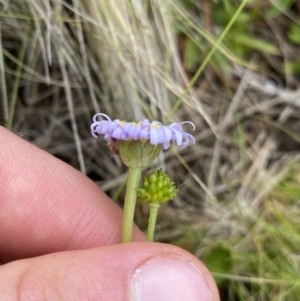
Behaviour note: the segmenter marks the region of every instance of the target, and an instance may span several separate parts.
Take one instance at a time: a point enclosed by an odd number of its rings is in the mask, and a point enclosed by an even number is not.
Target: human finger
[[[49,300],[80,301],[84,300],[95,301],[110,300],[119,301],[159,301],[163,300],[174,301],[184,300],[193,301],[219,301],[219,295],[214,280],[208,271],[198,259],[180,248],[169,245],[153,243],[130,243],[85,250],[64,252],[13,262],[0,267],[0,277],[1,281],[0,294],[3,300],[15,301],[20,300]]]
[[[0,260],[7,261],[15,259],[25,258],[60,251],[78,249],[84,249],[111,244],[120,243],[122,216],[122,210],[114,203],[90,180],[83,174],[61,161],[0,126],[0,238]],[[145,240],[144,234],[135,226],[134,231],[134,240],[139,241]]]

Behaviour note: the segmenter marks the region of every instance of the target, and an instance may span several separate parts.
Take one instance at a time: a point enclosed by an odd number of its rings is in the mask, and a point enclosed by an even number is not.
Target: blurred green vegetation
[[[146,117],[164,121],[192,120],[196,126],[194,147],[178,151],[171,150],[163,154],[159,162],[180,187],[178,198],[162,209],[157,230],[157,240],[178,245],[199,257],[213,273],[220,290],[222,300],[251,301],[300,300],[300,161],[299,157],[300,99],[299,89],[300,83],[300,3],[292,0],[252,0],[237,14],[242,1],[226,0],[106,1],[102,0],[72,1],[12,0],[6,3],[0,1],[0,72],[1,84],[0,123],[17,132],[26,133],[25,138],[85,173],[116,201],[122,204],[126,171],[117,159],[112,159],[104,143],[90,138],[89,125],[93,113],[101,111],[114,118],[129,119]],[[139,203],[136,221],[142,229],[146,229],[147,211]]]

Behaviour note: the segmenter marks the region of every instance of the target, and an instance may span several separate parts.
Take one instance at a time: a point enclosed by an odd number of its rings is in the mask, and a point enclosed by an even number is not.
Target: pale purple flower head
[[[195,139],[191,134],[187,133],[182,130],[182,124],[188,123],[192,125],[194,131],[195,127],[191,121],[187,121],[180,123],[173,123],[167,126],[162,125],[160,122],[154,121],[150,123],[150,121],[146,119],[139,122],[127,122],[116,119],[117,120],[112,120],[105,114],[99,113],[93,116],[93,122],[91,126],[91,133],[96,138],[103,133],[104,139],[110,142],[115,142],[118,140],[127,140],[131,139],[136,140],[140,139],[143,140],[149,140],[152,145],[162,144],[164,149],[168,149],[171,141],[176,141],[177,145],[181,147],[186,147],[190,141],[195,144]],[[104,116],[107,120],[98,121],[97,116]]]

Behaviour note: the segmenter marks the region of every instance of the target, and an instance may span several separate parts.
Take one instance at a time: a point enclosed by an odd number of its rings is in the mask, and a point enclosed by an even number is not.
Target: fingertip
[[[22,300],[56,300],[73,301],[90,300],[105,301],[109,300],[136,301],[160,300],[177,301],[187,300],[192,301],[219,301],[218,291],[211,275],[199,260],[187,252],[174,246],[152,243],[129,243],[87,250],[63,252],[8,264],[5,271],[0,266],[0,279],[4,286],[0,286],[0,296],[10,296],[9,301]],[[14,273],[7,269],[16,269]],[[19,296],[19,299],[14,299],[13,296]]]
[[[163,255],[149,260],[138,267],[133,274],[131,281],[131,287],[133,300],[140,301],[149,301],[153,300],[160,301],[168,300],[173,301],[187,300],[192,301],[213,301],[213,292],[208,282],[201,269],[192,262],[181,256],[177,256]]]

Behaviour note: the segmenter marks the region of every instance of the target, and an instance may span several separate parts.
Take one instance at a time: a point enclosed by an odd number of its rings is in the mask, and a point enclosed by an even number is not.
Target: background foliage
[[[138,120],[145,117],[169,123],[190,120],[196,124],[195,146],[180,150],[175,148],[161,154],[156,163],[157,167],[162,167],[181,188],[178,197],[162,209],[157,232],[157,240],[178,245],[195,254],[210,268],[219,286],[222,300],[300,300],[300,233],[300,158],[299,154],[300,102],[299,82],[300,78],[300,8],[299,1],[287,0],[256,0],[250,1],[210,0],[116,0],[112,1],[100,0],[0,0],[0,123],[83,172],[100,186],[112,198],[122,204],[126,171],[117,157],[112,159],[103,139],[96,140],[90,135],[89,126],[94,112],[103,112],[115,119]],[[135,221],[144,229],[147,215],[146,209],[139,205]]]

